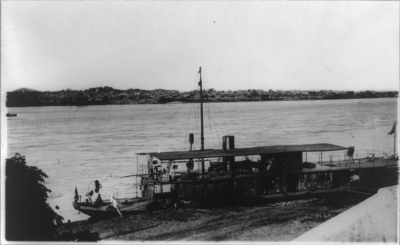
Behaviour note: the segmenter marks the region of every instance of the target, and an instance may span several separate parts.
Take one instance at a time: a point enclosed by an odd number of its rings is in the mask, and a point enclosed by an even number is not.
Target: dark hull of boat
[[[240,174],[233,177],[229,175],[223,176],[213,176],[203,180],[198,178],[185,180],[180,179],[172,182],[163,177],[157,180],[146,177],[144,177],[147,187],[145,185],[143,195],[148,198],[153,197],[156,199],[173,199],[177,197],[182,200],[191,201],[191,206],[196,204],[201,207],[224,205],[236,205],[246,203],[253,203],[258,199],[261,201],[276,202],[325,196],[340,195],[347,192],[371,195],[381,188],[398,184],[398,159],[377,159],[373,161],[361,160],[357,159],[356,163],[335,164],[335,161],[326,166],[313,164],[312,169],[306,168],[299,171],[295,171],[283,173],[278,171],[261,173],[259,172]],[[166,184],[171,185],[171,192],[154,192],[154,186],[160,186],[157,190],[161,190],[161,186]],[[307,167],[312,164],[306,164]]]

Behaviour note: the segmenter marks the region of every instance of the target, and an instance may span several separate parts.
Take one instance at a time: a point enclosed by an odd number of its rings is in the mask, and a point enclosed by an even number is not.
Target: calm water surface
[[[199,104],[168,104],[166,105],[117,105],[74,107],[36,107],[12,108],[12,113],[18,113],[18,118],[7,118],[7,158],[12,157],[16,152],[26,156],[28,165],[40,167],[49,177],[46,181],[46,185],[52,192],[48,201],[52,207],[56,205],[60,206],[59,212],[65,219],[73,221],[88,218],[83,214],[79,214],[72,206],[75,186],[77,186],[80,194],[84,194],[90,182],[97,179],[103,184],[102,194],[105,198],[110,190],[118,193],[118,197],[137,196],[136,178],[123,176],[135,174],[139,164],[144,164],[145,159],[137,157],[134,153],[152,151],[188,150],[188,133],[195,133],[195,149],[200,149],[200,127]],[[267,145],[329,143],[345,146],[355,146],[357,157],[364,157],[371,151],[381,156],[384,151],[389,154],[393,153],[394,138],[388,134],[397,118],[397,99],[377,99],[309,101],[216,103],[204,104],[205,148],[221,148],[223,135],[234,135],[236,147],[246,147]],[[335,159],[343,158],[344,152],[331,154]],[[330,158],[324,155],[325,160]]]

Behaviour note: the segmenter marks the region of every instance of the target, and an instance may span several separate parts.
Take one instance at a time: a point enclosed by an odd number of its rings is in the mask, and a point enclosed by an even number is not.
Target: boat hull
[[[99,218],[113,217],[119,215],[118,211],[113,207],[110,201],[105,200],[102,205],[96,207],[90,204],[82,202],[73,202],[73,207],[80,212],[92,217]],[[123,199],[118,201],[122,204],[118,206],[120,210],[123,215],[129,215],[134,214],[141,213],[146,211],[146,205],[152,202],[154,200],[144,199]]]

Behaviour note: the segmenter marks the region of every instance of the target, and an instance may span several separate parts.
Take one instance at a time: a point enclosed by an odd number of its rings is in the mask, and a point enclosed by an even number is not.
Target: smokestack
[[[222,139],[223,143],[222,141],[222,146],[223,150],[230,150],[235,149],[235,145],[234,136],[223,136]]]
[[[227,144],[227,141],[226,136],[222,136],[222,149],[225,150],[227,149],[227,145],[226,147]]]

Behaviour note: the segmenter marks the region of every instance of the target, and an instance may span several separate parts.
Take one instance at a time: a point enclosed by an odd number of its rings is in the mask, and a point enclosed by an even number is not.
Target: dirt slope
[[[365,199],[367,197],[355,197],[350,199],[346,198],[310,199],[306,201],[295,201],[270,205],[220,208],[216,209],[188,209],[156,211],[152,214],[141,214],[122,218],[117,217],[105,220],[88,220],[66,224],[59,229],[60,233],[69,231],[76,232],[85,230],[98,233],[102,240],[158,241],[289,241],[295,238],[328,219],[342,212]]]

